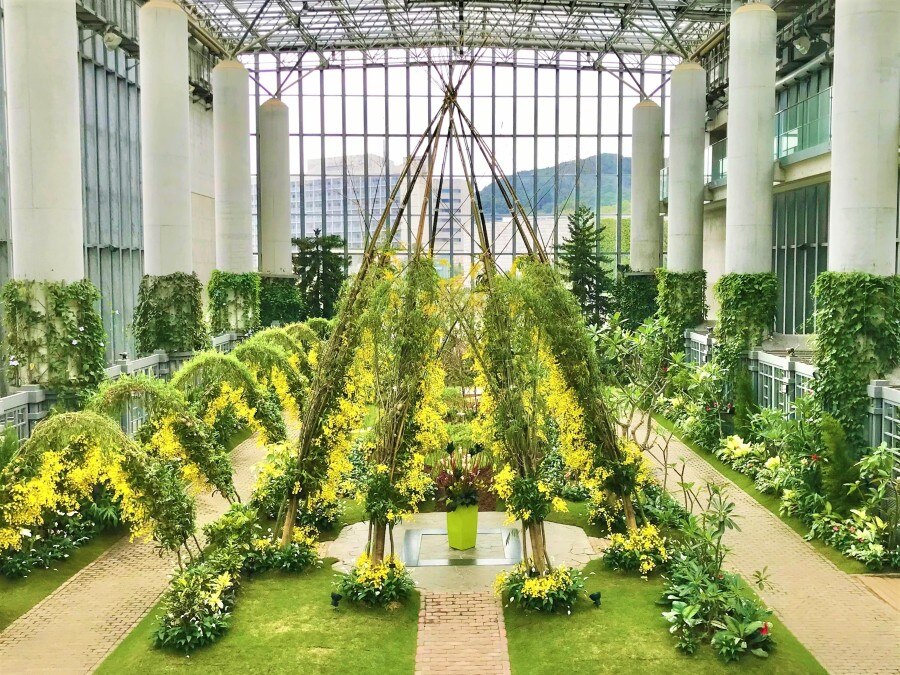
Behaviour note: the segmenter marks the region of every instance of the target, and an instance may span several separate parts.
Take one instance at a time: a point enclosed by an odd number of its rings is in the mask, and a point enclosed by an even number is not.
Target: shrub
[[[584,590],[584,576],[578,571],[561,565],[547,570],[544,574],[540,574],[523,562],[518,564],[510,572],[501,572],[495,582],[495,589],[499,596],[506,596],[510,602],[522,608],[546,612],[552,612],[564,609],[570,614],[574,605]]]
[[[824,494],[835,510],[845,514],[859,502],[858,493],[849,493],[848,486],[856,482],[859,477],[853,450],[840,423],[830,415],[826,414],[821,417],[820,428],[825,462],[822,468],[822,486]]]
[[[154,642],[159,646],[188,652],[219,639],[228,628],[238,585],[238,578],[227,557],[221,556],[191,566],[173,579],[163,599],[162,606],[164,612],[161,623],[154,634]]]
[[[604,563],[612,569],[627,571],[639,570],[642,575],[648,574],[659,566],[664,565],[669,558],[669,553],[666,548],[666,539],[660,533],[657,527],[652,524],[646,524],[626,534],[613,534],[610,538],[610,545],[604,553]]]
[[[406,599],[415,587],[414,582],[402,562],[395,556],[388,556],[383,562],[373,562],[366,553],[357,558],[356,563],[347,574],[341,575],[337,585],[340,591],[347,600],[372,606],[383,605]]]

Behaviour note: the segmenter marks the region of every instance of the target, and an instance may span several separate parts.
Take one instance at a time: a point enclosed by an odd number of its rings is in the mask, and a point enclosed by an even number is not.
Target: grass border
[[[651,416],[656,424],[671,432],[673,436],[707,462],[716,470],[778,518],[806,541],[815,551],[842,571],[851,575],[872,573],[863,563],[849,558],[839,551],[818,539],[806,540],[805,538],[809,531],[805,524],[798,518],[780,513],[780,499],[776,496],[762,493],[756,488],[753,480],[724,463],[712,453],[692,442],[683,438],[674,423],[659,413],[652,413]]]

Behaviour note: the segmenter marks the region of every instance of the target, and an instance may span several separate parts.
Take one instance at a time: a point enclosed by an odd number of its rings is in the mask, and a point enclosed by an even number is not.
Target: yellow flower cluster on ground
[[[382,562],[374,563],[368,554],[364,553],[357,559],[354,569],[356,582],[369,588],[377,590],[383,588],[391,573],[402,574],[406,571],[398,556],[386,556]]]
[[[630,532],[626,535],[616,533],[610,536],[610,547],[607,552],[608,556],[617,554],[627,558],[632,562],[631,566],[635,567],[644,575],[654,570],[657,565],[669,559],[669,553],[665,546],[665,539],[660,533],[657,527],[652,524],[646,524]]]
[[[40,458],[40,464],[34,476],[9,488],[9,499],[0,506],[0,551],[9,549],[18,550],[32,527],[42,525],[45,514],[60,510],[69,511],[77,509],[81,501],[89,496],[96,485],[106,484],[120,501],[123,520],[131,524],[133,536],[150,536],[153,531],[153,525],[121,466],[122,457],[115,447],[103,447],[98,444],[90,444],[88,439],[79,439],[65,448],[44,452]]]

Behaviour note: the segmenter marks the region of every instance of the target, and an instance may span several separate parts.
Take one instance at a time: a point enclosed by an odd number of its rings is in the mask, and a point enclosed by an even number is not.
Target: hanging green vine
[[[306,306],[301,292],[294,277],[275,277],[263,276],[261,280],[260,293],[260,320],[263,327],[271,326],[277,321],[281,326],[303,320],[306,315]]]
[[[705,296],[706,288],[706,272],[702,270],[690,272],[675,272],[662,268],[657,270],[658,290],[657,300],[658,306],[657,315],[668,324],[666,352],[681,351],[683,347],[683,331],[696,326],[705,320],[707,311]]]
[[[138,353],[144,354],[159,350],[171,353],[197,351],[210,346],[207,328],[203,317],[202,286],[197,275],[178,272],[163,276],[144,276],[141,283],[133,321],[133,329]]]
[[[616,281],[616,310],[621,314],[624,324],[629,328],[635,328],[654,315],[657,310],[657,283],[654,274],[634,273],[626,269]]]
[[[211,331],[215,336],[230,332],[247,333],[260,327],[260,275],[256,273],[233,273],[213,270],[207,287],[208,293]]]
[[[89,394],[104,379],[105,357],[105,335],[101,318],[96,308],[100,300],[100,293],[90,281],[84,280],[71,283],[24,280],[11,280],[3,287],[2,296],[10,372],[17,383],[41,385],[57,392],[65,406],[76,405],[80,397]]]
[[[751,347],[760,344],[773,327],[778,287],[777,279],[773,273],[755,273],[741,274],[733,273],[722,276],[714,286],[714,292],[720,304],[720,308],[715,329],[716,345],[714,357],[731,379],[742,353]]]
[[[860,446],[864,445],[868,402],[867,387],[869,380],[884,376],[900,363],[900,278],[894,276],[884,277],[861,273],[825,272],[817,278],[814,286],[816,334],[815,364],[818,368],[814,385],[814,393],[820,405],[838,421],[850,440]]]

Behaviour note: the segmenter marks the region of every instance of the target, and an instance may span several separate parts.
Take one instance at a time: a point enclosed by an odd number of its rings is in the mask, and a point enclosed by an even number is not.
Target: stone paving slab
[[[489,592],[422,592],[419,618],[415,673],[419,675],[510,675],[510,665],[502,607],[498,598]]]
[[[731,550],[725,565],[749,580],[755,571],[767,568],[772,587],[756,592],[830,674],[900,674],[900,612],[872,593],[860,579],[837,568],[779,518],[726,478],[695,452],[673,436],[667,461],[685,465],[684,480],[699,485],[710,483],[728,486],[728,495],[735,503],[735,515],[740,531],[727,531],[724,540]],[[667,488],[680,499],[681,489],[674,484],[681,479],[670,472]],[[657,471],[663,472],[657,459]]]
[[[159,555],[152,542],[132,541],[124,536],[97,559],[75,574],[51,594],[0,633],[0,673],[91,673],[144,617],[157,602],[165,590],[176,565],[175,557],[169,554]],[[264,458],[265,451],[255,436],[238,445],[232,453],[235,486],[242,498],[248,497],[255,482],[253,466]],[[229,503],[223,497],[204,494],[197,497],[197,530],[227,510]]]
[[[475,565],[469,566],[445,566],[409,567],[410,572],[420,590],[438,592],[475,592],[492,590],[495,578],[501,570],[511,569],[511,565]],[[601,540],[591,540],[581,527],[545,522],[548,553],[554,565],[564,564],[570,567],[583,568],[588,562],[599,557],[604,547]],[[344,528],[335,541],[330,543],[326,555],[339,559],[333,566],[336,571],[347,572],[365,548],[368,532],[368,523],[362,522]],[[406,531],[412,528],[443,528],[446,524],[446,514],[442,512],[414,514],[394,529],[395,550],[399,553]],[[506,514],[501,512],[479,512],[479,528],[498,528],[506,525]],[[516,521],[514,526],[521,532],[521,523]]]

